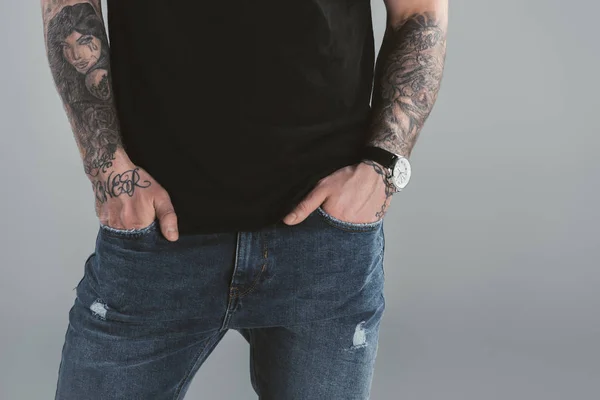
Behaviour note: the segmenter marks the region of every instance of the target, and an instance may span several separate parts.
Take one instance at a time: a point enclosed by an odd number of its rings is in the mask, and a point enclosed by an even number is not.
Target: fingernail
[[[288,223],[292,223],[296,221],[297,217],[298,216],[294,213],[291,213],[288,217],[287,219]]]
[[[175,229],[171,228],[167,230],[167,234],[171,240],[176,238],[177,231]]]

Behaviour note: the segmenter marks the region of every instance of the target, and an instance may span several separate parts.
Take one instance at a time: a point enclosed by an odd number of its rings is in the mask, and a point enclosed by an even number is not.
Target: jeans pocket
[[[155,231],[158,225],[158,219],[155,219],[151,224],[145,227],[136,229],[121,229],[115,228],[99,223],[100,227],[100,231],[104,234],[111,236],[127,239],[133,239],[142,237],[146,235],[150,234]]]
[[[383,222],[383,218],[373,222],[363,223],[357,223],[344,221],[337,218],[327,213],[320,205],[317,209],[317,213],[321,216],[324,221],[333,227],[344,231],[355,232],[369,232],[377,230]]]

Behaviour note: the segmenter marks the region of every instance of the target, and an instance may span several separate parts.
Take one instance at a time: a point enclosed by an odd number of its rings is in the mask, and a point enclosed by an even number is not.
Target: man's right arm
[[[101,223],[117,228],[129,229],[147,226],[158,215],[163,233],[168,239],[177,240],[177,225],[175,213],[167,193],[146,171],[134,165],[127,155],[122,140],[112,91],[109,48],[106,32],[103,21],[100,0],[41,0],[46,48],[51,71],[73,131],[83,162],[84,171],[92,183],[96,201],[96,211]],[[166,234],[174,229],[174,237]]]
[[[46,46],[52,74],[73,130],[83,161],[84,170],[95,186],[96,198],[102,203],[108,200],[110,193],[104,188],[99,176],[110,169],[115,163],[128,161],[121,138],[112,92],[106,33],[102,20],[99,0],[83,1],[78,2],[42,0]]]

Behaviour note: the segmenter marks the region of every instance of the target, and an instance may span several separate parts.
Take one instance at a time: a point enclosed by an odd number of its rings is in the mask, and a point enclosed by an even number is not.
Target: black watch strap
[[[362,158],[371,160],[376,162],[380,164],[389,169],[393,169],[396,159],[398,158],[397,155],[384,149],[378,147],[372,146],[366,146],[363,150],[363,154]]]

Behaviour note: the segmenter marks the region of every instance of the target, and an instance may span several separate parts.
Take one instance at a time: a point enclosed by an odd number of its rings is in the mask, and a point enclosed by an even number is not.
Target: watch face
[[[393,179],[395,184],[399,190],[404,188],[408,183],[410,179],[411,173],[410,163],[407,158],[401,157],[396,162],[394,166],[393,173]]]

